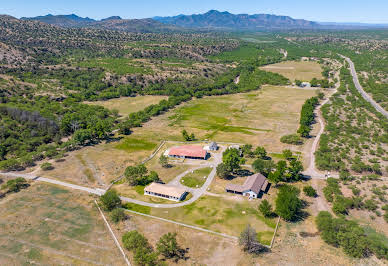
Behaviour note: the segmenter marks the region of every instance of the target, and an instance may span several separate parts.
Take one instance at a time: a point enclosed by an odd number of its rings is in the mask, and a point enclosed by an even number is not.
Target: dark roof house
[[[268,186],[268,182],[266,178],[266,177],[259,173],[247,177],[243,185],[229,184],[225,187],[226,191],[231,193],[245,195],[243,196],[248,196],[251,198],[257,198],[260,193],[266,191]]]

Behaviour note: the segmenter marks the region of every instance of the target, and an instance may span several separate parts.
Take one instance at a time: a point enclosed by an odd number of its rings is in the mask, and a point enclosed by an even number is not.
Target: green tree
[[[8,193],[13,192],[18,192],[23,188],[27,187],[28,185],[27,181],[23,178],[21,177],[19,177],[15,179],[8,180],[4,186],[8,191]]]
[[[137,185],[138,180],[140,179],[148,173],[148,171],[144,164],[139,164],[141,165],[133,166],[128,166],[125,171],[124,174],[127,180],[130,185]]]
[[[302,81],[300,80],[295,80],[296,87],[297,86],[301,86],[302,85]]]
[[[300,125],[300,126],[297,132],[298,133],[303,137],[308,138],[306,137],[310,137],[309,136],[311,129],[309,126],[305,125]]]
[[[93,139],[91,130],[89,129],[80,129],[76,131],[75,132],[73,136],[73,140],[76,141],[74,142],[80,145],[86,145],[84,144],[88,141],[90,141]]]
[[[298,160],[294,160],[290,161],[290,164],[287,170],[288,170],[288,176],[291,180],[298,181],[302,176],[301,172],[305,169],[304,168],[302,162]]]
[[[270,203],[266,199],[264,200],[260,203],[259,208],[260,212],[266,217],[270,217],[271,216],[273,212],[272,211],[272,207]]]
[[[240,152],[238,149],[230,148],[231,149],[227,149],[223,154],[223,162],[227,168],[229,172],[233,172],[238,169],[240,169],[240,165],[244,162],[244,159],[240,157]]]
[[[298,188],[288,185],[284,185],[280,187],[276,200],[276,208],[275,212],[286,221],[292,221],[296,220],[299,216],[300,211],[302,207],[302,202],[298,197],[300,192]]]
[[[138,231],[134,230],[132,231],[130,231],[123,234],[122,239],[123,245],[126,249],[131,251],[136,250],[141,247],[144,247],[149,248],[150,246],[147,239],[140,233]]]
[[[167,168],[171,165],[169,165],[167,156],[161,155],[159,159],[159,163],[163,168]]]
[[[134,255],[134,259],[137,264],[143,266],[154,266],[159,265],[158,257],[158,253],[152,251],[152,249],[148,247],[140,247],[138,248],[137,248]]]
[[[256,159],[252,164],[252,167],[256,173],[260,173],[266,177],[268,177],[272,171],[275,166],[274,162],[271,160]]]
[[[267,153],[264,147],[258,146],[255,150],[255,152],[254,152],[257,157],[258,155],[258,158],[265,159],[267,158]]]
[[[52,170],[53,168],[52,164],[48,162],[46,162],[41,165],[41,169],[45,171]]]
[[[230,173],[229,169],[224,163],[220,163],[217,167],[216,170],[217,176],[218,176],[223,179],[227,179],[230,175]]]
[[[171,258],[179,256],[180,247],[179,246],[176,239],[176,233],[172,233],[168,232],[170,233],[165,234],[161,237],[157,243],[157,251],[165,257],[167,258]]]
[[[290,160],[293,159],[293,155],[291,150],[287,149],[283,150],[282,154],[283,156],[286,160]]]
[[[110,217],[113,222],[116,223],[120,222],[121,221],[125,220],[126,216],[124,210],[120,208],[115,208],[115,210],[114,208],[110,214]]]
[[[111,211],[116,208],[121,206],[121,200],[119,196],[116,191],[112,189],[113,190],[109,190],[104,194],[100,197],[100,202],[102,205],[103,209],[107,211]]]

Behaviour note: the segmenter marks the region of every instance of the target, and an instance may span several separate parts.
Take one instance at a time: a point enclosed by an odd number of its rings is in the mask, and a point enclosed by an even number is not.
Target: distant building
[[[268,187],[268,183],[267,179],[261,174],[260,173],[248,176],[243,185],[229,184],[226,187],[226,192],[243,195],[243,196],[247,196],[250,198],[256,198],[262,193],[266,192],[266,191]]]
[[[311,84],[308,82],[302,82],[300,86],[301,87],[311,87]]]
[[[155,183],[151,183],[151,184],[145,187],[144,190],[144,194],[147,195],[156,197],[163,198],[175,201],[180,201],[184,199],[187,193],[185,189],[173,186],[171,186],[163,184]]]
[[[179,158],[198,159],[206,160],[208,156],[208,152],[201,147],[202,146],[192,145],[186,145],[182,146],[172,147],[168,152],[168,156],[170,157]]]

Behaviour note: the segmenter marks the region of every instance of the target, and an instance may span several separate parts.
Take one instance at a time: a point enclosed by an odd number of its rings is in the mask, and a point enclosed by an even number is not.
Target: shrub
[[[117,223],[121,221],[125,220],[126,216],[124,210],[120,208],[115,208],[110,214],[110,216],[111,220],[115,223]]]
[[[51,163],[47,162],[46,162],[41,165],[41,169],[45,171],[52,170],[54,168]]]
[[[307,186],[303,188],[303,190],[305,194],[306,195],[310,197],[317,197],[317,193],[315,189],[311,186]]]
[[[128,250],[132,251],[142,247],[146,247],[147,248],[150,246],[147,239],[140,233],[138,231],[134,230],[132,231],[126,232],[122,237],[123,246]]]
[[[9,193],[12,192],[19,192],[20,190],[21,189],[27,187],[28,185],[27,181],[23,178],[22,177],[18,177],[18,178],[10,180],[7,181],[5,185],[3,185],[3,188],[7,189]]]
[[[167,233],[162,236],[159,240],[157,244],[157,251],[165,257],[168,258],[177,257],[179,254],[180,248],[177,242],[176,237],[177,233]]]
[[[292,135],[286,135],[281,137],[280,141],[283,143],[297,145],[301,145],[303,144],[303,140],[299,135],[295,134],[290,134]]]

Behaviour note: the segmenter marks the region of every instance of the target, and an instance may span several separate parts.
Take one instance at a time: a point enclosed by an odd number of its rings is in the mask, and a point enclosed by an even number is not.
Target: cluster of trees
[[[252,163],[252,167],[256,173],[261,173],[266,177],[273,183],[277,184],[280,182],[288,182],[299,181],[302,177],[303,166],[301,162],[295,158],[290,150],[283,150],[283,157],[287,160],[281,160],[277,162],[278,163],[273,162],[271,158],[261,159],[262,158],[257,159]]]
[[[185,257],[185,250],[180,247],[176,239],[177,233],[169,233],[162,235],[156,245],[156,250],[152,247],[147,238],[136,230],[124,233],[122,237],[122,242],[125,248],[130,251],[134,252],[134,258],[135,262],[139,265],[149,266],[164,265],[164,263],[159,260],[159,255],[162,255],[164,259],[174,259],[177,261]]]
[[[283,143],[297,145],[302,145],[303,143],[303,139],[299,136],[301,135],[295,134],[289,134],[291,135],[286,135],[281,137],[280,141]]]
[[[387,125],[387,120],[379,113],[367,102],[363,99],[354,86],[349,70],[342,68],[340,74],[341,84],[337,93],[332,96],[330,102],[322,107],[322,114],[326,121],[325,132],[321,137],[319,148],[316,153],[316,162],[319,169],[324,170],[350,170],[360,173],[367,172],[381,175],[385,171],[381,167],[381,163],[387,154],[386,143],[388,143]]]
[[[301,112],[300,120],[300,124],[299,128],[297,132],[303,137],[308,137],[310,133],[311,129],[311,125],[314,121],[315,116],[314,113],[315,106],[319,103],[318,97],[313,97],[311,98],[306,100],[302,107]]]
[[[1,187],[2,190],[6,190],[6,192],[4,193],[9,193],[18,192],[22,189],[27,188],[29,185],[27,181],[23,178],[21,177],[20,177],[13,179],[9,180],[4,184]]]
[[[217,175],[221,178],[225,179],[227,178],[233,173],[237,170],[241,168],[241,163],[242,165],[245,161],[239,149],[233,148],[228,148],[227,150],[223,152],[222,163],[218,165],[216,169]]]
[[[128,182],[131,186],[135,186],[139,185],[141,186],[145,186],[153,182],[160,181],[158,174],[154,171],[151,171],[148,175],[148,170],[144,164],[139,164],[141,165],[133,166],[128,166],[125,170],[124,174]]]
[[[345,253],[353,257],[360,258],[369,256],[373,254],[380,258],[388,259],[388,247],[385,242],[384,238],[375,232],[368,232],[356,222],[347,220],[343,217],[339,218],[335,218],[328,212],[320,212],[316,219],[316,223],[322,239],[327,243],[336,247],[342,247]]]
[[[323,88],[333,88],[335,86],[334,82],[329,82],[328,79],[323,79],[319,80],[315,78],[314,78],[310,81],[310,85],[313,87],[319,87],[319,86]]]
[[[302,217],[301,215],[301,211],[303,207],[303,203],[301,199],[298,198],[300,193],[299,189],[295,187],[290,185],[285,184],[280,187],[275,203],[276,203],[276,207],[275,212],[286,221],[294,221],[298,220]]]

